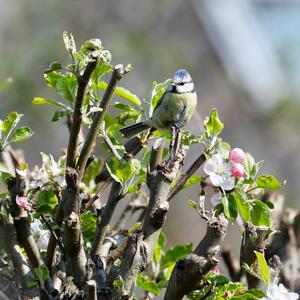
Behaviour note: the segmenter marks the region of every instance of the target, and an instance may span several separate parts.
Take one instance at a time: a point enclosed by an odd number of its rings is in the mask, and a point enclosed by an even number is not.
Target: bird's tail
[[[143,122],[139,122],[139,123],[133,125],[120,129],[120,131],[123,135],[124,137],[129,138],[134,136],[146,130],[147,129],[151,128],[150,126]]]

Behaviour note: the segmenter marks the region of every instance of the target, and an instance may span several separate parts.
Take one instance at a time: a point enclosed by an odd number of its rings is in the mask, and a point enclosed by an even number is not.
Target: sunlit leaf
[[[268,265],[266,261],[263,253],[256,251],[254,251],[256,255],[259,266],[258,272],[260,276],[261,276],[264,281],[266,285],[268,285],[270,281],[270,270]]]
[[[19,142],[24,141],[31,137],[33,134],[32,130],[27,126],[25,126],[17,129],[16,130],[12,136],[11,141],[14,142]]]
[[[206,130],[208,137],[211,137],[219,135],[222,132],[224,125],[220,120],[218,116],[217,110],[214,107],[209,118],[204,121],[204,126]]]
[[[272,190],[276,190],[282,187],[282,184],[274,177],[276,176],[270,175],[262,175],[257,178],[256,181],[258,187]]]

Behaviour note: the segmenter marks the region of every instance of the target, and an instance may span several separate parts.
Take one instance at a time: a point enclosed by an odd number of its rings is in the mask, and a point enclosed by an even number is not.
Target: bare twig
[[[73,120],[70,134],[67,152],[66,166],[74,168],[75,166],[75,162],[76,152],[78,144],[78,140],[81,127],[82,123],[82,113],[81,111],[83,100],[89,80],[93,72],[97,65],[98,61],[98,57],[99,53],[96,51],[92,51],[92,58],[93,60],[88,63],[84,72],[81,76],[78,77],[78,85],[76,98],[73,116]]]
[[[102,184],[99,188],[95,195],[89,199],[85,204],[84,202],[82,209],[84,210],[88,210],[92,205],[95,201],[97,201],[112,181],[113,181],[112,178],[110,178]]]
[[[114,181],[112,185],[110,193],[106,204],[101,215],[101,219],[99,225],[98,223],[96,234],[94,239],[93,246],[91,253],[92,257],[94,257],[97,255],[101,255],[101,252],[105,236],[108,231],[109,225],[111,218],[119,200],[123,197],[122,194],[122,188],[121,184],[115,181]]]
[[[56,233],[52,228],[48,221],[42,213],[41,216],[41,217],[45,224],[48,229],[53,236],[60,249],[63,254],[64,252],[64,248],[59,238]]]
[[[121,159],[122,159],[121,155],[120,155],[111,141],[107,133],[103,130],[101,131],[102,137],[103,139],[106,144],[110,150],[113,155],[114,156],[120,160]]]
[[[95,140],[97,136],[103,119],[105,115],[110,101],[112,97],[117,84],[122,78],[129,70],[128,68],[124,68],[123,65],[117,65],[114,69],[110,80],[99,106],[100,110],[95,113],[92,125],[89,129],[87,136],[80,154],[76,168],[78,171],[79,176],[78,177],[78,182],[80,182],[84,174],[85,167],[88,159],[93,149]]]
[[[204,162],[205,162],[206,158],[204,153],[199,156],[185,173],[186,174],[182,174],[179,179],[176,183],[175,187],[173,188],[169,194],[168,199],[169,202],[179,191],[181,191],[185,184],[189,179],[200,167]]]

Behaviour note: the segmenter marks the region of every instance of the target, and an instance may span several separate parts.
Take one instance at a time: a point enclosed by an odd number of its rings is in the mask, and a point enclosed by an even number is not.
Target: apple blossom
[[[236,177],[237,178],[243,177],[245,175],[245,171],[243,165],[239,163],[233,163],[235,162],[231,163],[231,169],[230,169],[232,176]]]
[[[32,207],[31,203],[28,202],[28,198],[24,196],[18,196],[17,195],[16,200],[17,205],[28,211],[32,208]]]
[[[203,169],[206,174],[210,176],[209,177],[213,185],[217,187],[220,187],[224,190],[230,190],[234,188],[235,184],[235,180],[231,173],[231,164],[226,162],[224,156],[220,154],[215,154],[206,162]]]
[[[299,295],[296,293],[292,292],[288,292],[288,290],[283,286],[285,285],[281,284],[277,285],[276,283],[270,283],[267,288],[267,292],[266,293],[267,297],[262,298],[262,300],[295,300],[299,299]]]
[[[243,150],[239,148],[236,148],[232,149],[229,153],[229,160],[236,163],[242,163],[245,159],[245,154]]]

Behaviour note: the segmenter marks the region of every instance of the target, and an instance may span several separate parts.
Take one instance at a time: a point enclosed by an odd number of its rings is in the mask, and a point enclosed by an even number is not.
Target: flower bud
[[[213,274],[217,276],[220,275],[220,271],[216,265],[212,271]]]
[[[245,172],[243,165],[239,163],[233,163],[231,164],[231,168],[230,170],[233,177],[239,178],[244,176]]]
[[[225,297],[230,297],[234,295],[231,291],[226,291],[224,294]]]
[[[243,150],[239,148],[236,148],[232,149],[229,153],[229,160],[232,162],[238,163],[242,163],[245,159],[245,154]]]
[[[28,202],[28,198],[23,196],[18,196],[17,195],[16,200],[17,205],[28,211],[31,210],[32,206],[31,203]]]

